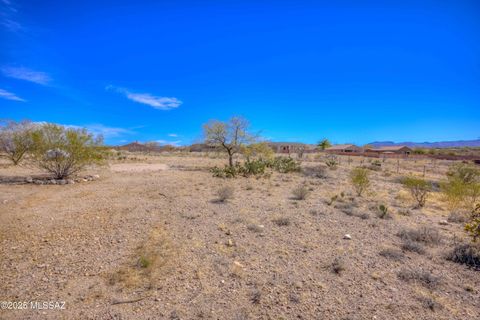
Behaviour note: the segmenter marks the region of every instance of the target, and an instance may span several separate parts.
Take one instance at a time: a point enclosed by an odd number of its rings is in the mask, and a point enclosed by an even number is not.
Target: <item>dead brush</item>
[[[150,288],[153,284],[170,270],[169,267],[173,262],[174,258],[178,253],[175,247],[166,233],[162,228],[154,228],[147,239],[142,244],[138,246],[134,253],[130,258],[130,262],[109,276],[109,283],[112,285],[120,284],[125,287],[139,287]]]
[[[412,282],[419,283],[428,288],[433,289],[438,286],[440,282],[440,278],[433,275],[429,272],[421,269],[416,270],[412,270],[402,269],[397,274],[398,278],[406,282]]]
[[[403,240],[410,240],[410,241],[423,243],[429,245],[436,245],[441,244],[442,238],[438,230],[432,227],[424,226],[418,229],[404,229],[400,231],[397,235],[399,237]]]
[[[331,269],[333,273],[337,274],[341,274],[345,269],[345,264],[344,259],[340,257],[336,257],[333,261],[331,265]]]
[[[295,200],[304,200],[307,198],[311,191],[303,184],[301,184],[292,190],[292,198]]]
[[[458,244],[447,254],[446,259],[456,263],[463,264],[476,270],[480,271],[480,245],[473,243],[466,243],[462,244]]]
[[[216,202],[220,202],[222,203],[227,201],[228,200],[233,199],[234,195],[234,188],[231,186],[224,186],[217,190],[216,195],[217,197]]]

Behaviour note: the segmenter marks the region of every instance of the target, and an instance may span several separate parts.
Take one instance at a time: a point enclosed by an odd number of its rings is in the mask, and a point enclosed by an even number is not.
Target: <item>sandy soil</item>
[[[222,159],[163,156],[136,163],[112,163],[110,168],[89,170],[89,174],[100,174],[100,180],[70,185],[0,185],[0,301],[65,301],[66,310],[0,310],[0,319],[477,319],[480,312],[480,273],[446,260],[443,255],[465,234],[460,223],[438,224],[450,214],[434,193],[425,208],[412,210],[409,216],[399,214],[412,206],[398,182],[395,160],[383,165],[392,173],[372,172],[373,185],[367,196],[355,197],[348,182],[348,171],[356,164],[343,161],[339,169],[329,172],[325,180],[298,174],[274,174],[268,179],[243,178],[224,180],[212,177],[207,168],[214,164],[224,164]],[[401,250],[400,229],[434,227],[443,238],[439,244],[425,245],[425,254]],[[440,280],[437,286],[429,286],[419,281],[405,281],[397,275],[401,270],[424,270]],[[446,169],[445,163],[428,163],[427,177],[438,180]],[[292,200],[292,190],[300,184],[306,184],[311,192],[306,200]],[[235,196],[225,202],[217,201],[216,191],[223,186],[233,186]],[[32,169],[2,166],[0,175],[23,175],[33,173]],[[380,219],[373,208],[380,203],[388,204],[393,219]],[[425,163],[402,163],[400,175],[412,170],[421,171]],[[391,249],[399,255],[396,260],[379,254],[384,249]],[[317,165],[311,157],[302,166]],[[333,195],[338,195],[338,201],[328,204]],[[344,234],[351,234],[351,240],[344,239]]]

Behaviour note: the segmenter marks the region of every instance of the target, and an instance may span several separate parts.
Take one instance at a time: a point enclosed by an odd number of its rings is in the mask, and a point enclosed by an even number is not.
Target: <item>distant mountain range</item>
[[[386,146],[392,146],[405,145],[414,148],[442,148],[465,147],[480,147],[480,138],[475,140],[464,140],[452,141],[430,142],[403,142],[397,143],[390,141],[375,141],[368,144],[375,147]]]

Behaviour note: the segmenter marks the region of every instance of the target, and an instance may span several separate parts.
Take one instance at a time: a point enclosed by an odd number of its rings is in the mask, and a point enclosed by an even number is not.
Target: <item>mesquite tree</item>
[[[228,155],[229,166],[233,168],[233,158],[235,154],[239,153],[244,145],[251,143],[255,140],[254,136],[249,131],[249,122],[245,119],[241,117],[232,117],[229,121],[225,122],[216,120],[212,120],[203,126],[205,140],[205,144],[217,147],[225,151]]]
[[[57,179],[64,179],[78,172],[83,169],[88,165],[101,162],[104,158],[105,154],[101,139],[95,137],[85,129],[66,127],[54,124],[44,124],[34,131],[33,138],[35,146],[32,153],[34,161],[40,168],[50,173]]]
[[[15,165],[19,164],[27,153],[30,152],[33,146],[32,135],[35,126],[30,121],[26,121],[17,122],[9,120],[5,120],[0,122],[0,154],[10,160]]]

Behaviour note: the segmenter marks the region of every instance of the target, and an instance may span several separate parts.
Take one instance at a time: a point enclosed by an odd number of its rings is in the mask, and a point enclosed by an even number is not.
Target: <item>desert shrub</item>
[[[410,176],[411,177],[406,177],[402,179],[402,183],[404,187],[408,189],[413,197],[417,203],[418,207],[422,207],[424,206],[429,193],[431,192],[432,187],[430,183],[425,180],[421,178]]]
[[[370,184],[369,175],[368,171],[366,169],[362,168],[354,168],[350,173],[350,180],[358,196],[362,196],[362,195],[368,188]]]
[[[420,254],[424,254],[425,252],[425,250],[423,246],[417,242],[414,241],[410,239],[403,239],[402,241],[401,248],[406,251],[414,252]]]
[[[423,297],[419,297],[418,299],[421,303],[424,308],[427,308],[431,310],[432,311],[443,308],[441,307],[443,306],[432,298],[430,297],[421,296]]]
[[[471,183],[478,182],[480,179],[480,169],[477,168],[473,166],[463,163],[459,163],[452,166],[451,166],[447,172],[447,176],[450,178],[454,179],[458,179],[464,183],[468,184]]]
[[[345,270],[345,264],[344,260],[340,257],[336,257],[332,263],[331,265],[331,269],[333,273],[339,274]]]
[[[380,204],[377,209],[377,216],[382,219],[386,219],[391,218],[390,214],[389,213],[389,209],[386,205],[382,204]]]
[[[279,226],[286,226],[290,225],[291,222],[289,218],[287,217],[279,217],[272,220],[273,222],[274,223]]]
[[[267,163],[267,165],[276,171],[283,173],[298,172],[301,170],[300,163],[291,158],[287,157],[277,157]]]
[[[12,121],[2,121],[0,124],[0,155],[6,158],[15,165],[19,164],[27,153],[31,151],[34,145],[33,142],[33,138],[32,134],[35,128],[35,127],[31,122],[27,121],[18,122]]]
[[[231,186],[224,186],[217,190],[216,194],[217,196],[217,201],[222,202],[224,202],[228,200],[233,198],[234,194],[234,188]]]
[[[38,167],[52,174],[56,179],[64,179],[78,172],[83,169],[88,165],[101,163],[105,157],[105,150],[102,146],[102,140],[93,138],[95,137],[85,129],[68,128],[54,124],[44,124],[36,129],[32,134],[34,146],[32,154],[34,162]]]
[[[409,282],[418,282],[427,287],[431,289],[435,288],[440,282],[440,278],[433,275],[429,272],[424,270],[410,270],[402,269],[397,274],[398,278],[404,281]]]
[[[458,244],[447,254],[446,259],[452,261],[456,263],[464,264],[475,269],[480,270],[480,247],[475,244]]]
[[[419,242],[430,245],[434,244],[438,244],[441,242],[442,238],[440,234],[437,229],[430,227],[425,226],[418,229],[404,229],[400,231],[397,235],[399,237],[403,240],[410,240],[415,242]]]
[[[310,192],[308,188],[305,185],[301,184],[292,190],[292,193],[293,199],[298,200],[305,200],[309,194]]]
[[[402,252],[398,250],[390,248],[388,248],[381,250],[379,253],[380,256],[397,261],[401,260],[404,256]]]
[[[246,177],[251,176],[255,176],[262,175],[264,174],[267,167],[267,166],[266,162],[261,159],[258,159],[254,160],[248,160],[241,166],[239,166],[239,173]]]
[[[468,221],[468,218],[466,214],[461,212],[456,211],[452,211],[449,215],[447,219],[448,222],[457,223],[464,223]]]
[[[473,242],[476,242],[477,239],[480,238],[480,204],[478,205],[477,205],[475,210],[472,212],[470,221],[465,224],[465,229],[467,232],[472,238]]]
[[[336,170],[338,166],[339,162],[338,163],[338,158],[334,155],[330,155],[325,162],[326,166],[330,169],[332,170]]]
[[[305,176],[313,177],[322,179],[327,177],[326,167],[321,165],[313,167],[304,167],[302,171]]]
[[[449,205],[450,209],[454,209],[460,207],[471,209],[475,207],[480,199],[480,171],[478,168],[463,163],[457,164],[451,167],[447,173],[447,181],[440,184],[443,192],[444,198]]]

